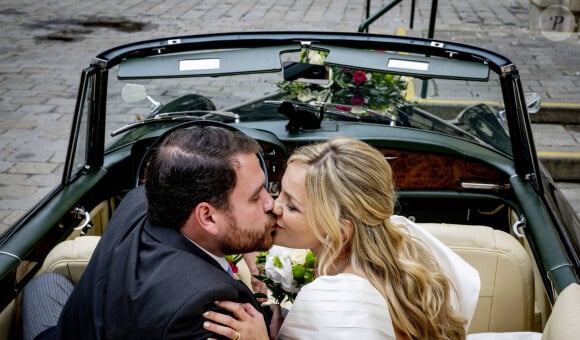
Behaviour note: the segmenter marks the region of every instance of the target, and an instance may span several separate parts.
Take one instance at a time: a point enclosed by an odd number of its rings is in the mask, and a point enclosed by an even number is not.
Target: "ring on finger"
[[[241,336],[240,332],[238,331],[237,330],[233,338],[231,339],[234,340],[239,340]]]

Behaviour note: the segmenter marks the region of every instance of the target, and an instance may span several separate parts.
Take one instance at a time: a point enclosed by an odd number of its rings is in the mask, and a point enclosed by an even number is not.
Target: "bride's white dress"
[[[278,339],[295,339],[299,340],[316,339],[328,339],[337,340],[346,339],[365,340],[396,339],[387,303],[381,294],[365,279],[353,274],[343,273],[333,276],[321,276],[302,288],[283,323]],[[480,283],[479,272],[432,235],[405,217],[392,215],[391,221],[393,225],[405,225],[412,236],[424,243],[432,252],[434,256],[455,287],[451,302],[456,312],[467,320],[467,328],[474,314],[479,295]],[[542,333],[522,332],[511,333],[490,333],[470,334],[467,340],[530,339],[539,340]]]
[[[345,273],[332,276],[321,276],[306,286],[302,288],[282,326],[278,339],[323,339],[344,340],[361,339],[370,340],[395,339],[394,330],[386,301],[378,291],[366,279],[352,274]]]
[[[279,339],[395,339],[394,331],[387,303],[381,294],[365,278],[345,273],[333,276],[322,276],[302,288],[280,330]],[[432,235],[405,217],[395,215],[390,218],[393,225],[406,227],[410,234],[430,248],[434,256],[455,286],[452,303],[457,313],[470,321],[473,316],[478,298],[480,286],[479,273],[470,265]]]

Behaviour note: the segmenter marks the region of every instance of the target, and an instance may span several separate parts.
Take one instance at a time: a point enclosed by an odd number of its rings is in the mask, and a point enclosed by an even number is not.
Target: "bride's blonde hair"
[[[325,275],[335,272],[342,263],[349,261],[354,271],[366,276],[371,283],[386,299],[394,323],[400,330],[417,339],[465,339],[465,320],[455,313],[450,303],[452,285],[428,249],[421,243],[411,237],[405,227],[391,224],[390,219],[394,212],[395,194],[392,171],[384,157],[378,150],[361,141],[346,137],[336,137],[327,142],[301,147],[293,153],[288,162],[307,166],[306,187],[308,206],[306,217],[309,225],[324,246],[318,256],[318,274]]]

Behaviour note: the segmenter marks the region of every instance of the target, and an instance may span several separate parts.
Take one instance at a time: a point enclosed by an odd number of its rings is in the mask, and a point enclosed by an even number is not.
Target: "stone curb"
[[[580,103],[562,103],[542,102],[539,112],[537,113],[529,115],[532,123],[543,123],[571,125],[580,124]]]
[[[580,157],[561,157],[539,156],[541,162],[550,174],[555,181],[566,182],[580,182]]]

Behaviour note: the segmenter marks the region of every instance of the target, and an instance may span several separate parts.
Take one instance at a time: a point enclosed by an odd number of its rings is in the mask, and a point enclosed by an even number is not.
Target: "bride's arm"
[[[235,318],[228,315],[212,311],[208,311],[202,315],[209,321],[204,322],[204,328],[215,333],[231,339],[241,338],[246,339],[262,339],[267,340],[272,339],[276,339],[282,322],[280,306],[274,305],[269,306],[272,312],[271,322],[269,326],[270,330],[270,336],[268,336],[268,331],[262,313],[256,310],[251,304],[226,301],[217,301],[216,305],[233,314]]]

